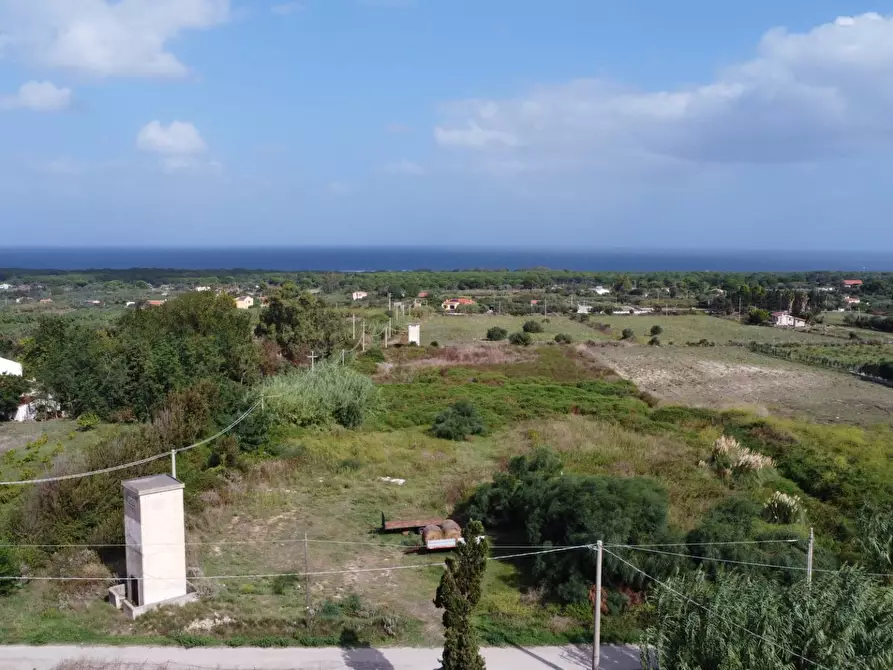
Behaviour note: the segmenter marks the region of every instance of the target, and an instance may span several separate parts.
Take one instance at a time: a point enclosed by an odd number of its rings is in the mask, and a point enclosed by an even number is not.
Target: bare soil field
[[[887,422],[893,419],[893,389],[861,380],[854,376],[763,356],[738,347],[696,347],[595,346],[579,345],[581,350],[668,404],[683,404],[723,409],[739,408],[788,416],[794,416],[827,423],[869,424]]]

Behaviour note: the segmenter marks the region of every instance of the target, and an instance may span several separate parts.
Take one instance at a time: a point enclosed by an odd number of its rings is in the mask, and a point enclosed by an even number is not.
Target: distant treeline
[[[843,279],[855,277],[850,273],[825,271],[777,273],[767,272],[746,273],[716,272],[657,272],[635,273],[566,271],[538,268],[512,271],[471,269],[451,271],[423,271],[350,273],[340,272],[271,272],[243,269],[196,270],[138,268],[125,270],[56,271],[48,270],[0,269],[0,281],[14,285],[36,283],[48,286],[79,286],[116,282],[130,285],[143,282],[153,285],[217,285],[280,284],[291,281],[303,288],[319,288],[327,292],[358,290],[413,296],[422,291],[492,289],[535,289],[591,287],[601,285],[624,293],[663,288],[695,293],[715,288],[733,292],[747,286],[743,294],[772,289],[794,289],[807,290],[822,286],[839,287]],[[893,272],[858,275],[864,282],[861,293],[893,296]]]

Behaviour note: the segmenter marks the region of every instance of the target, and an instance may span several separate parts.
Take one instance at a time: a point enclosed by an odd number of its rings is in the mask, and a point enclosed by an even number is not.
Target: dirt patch
[[[435,354],[429,357],[404,360],[396,360],[379,364],[375,379],[386,378],[402,369],[406,370],[427,367],[478,366],[501,365],[529,361],[536,359],[536,351],[502,344],[482,344],[478,344],[444,347],[434,350]]]
[[[621,376],[634,382],[641,389],[669,404],[684,404],[722,409],[741,408],[763,413],[768,412],[831,423],[869,424],[887,422],[893,419],[893,389],[862,381],[849,375],[767,357],[736,347],[695,348],[634,346],[630,347],[584,347],[586,354],[604,362]]]

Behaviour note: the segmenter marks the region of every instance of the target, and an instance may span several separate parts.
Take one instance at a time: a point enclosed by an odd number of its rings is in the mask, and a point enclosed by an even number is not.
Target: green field
[[[756,341],[773,343],[796,342],[810,343],[835,342],[840,340],[817,332],[808,332],[777,328],[742,325],[733,320],[705,315],[660,316],[656,315],[600,315],[591,315],[587,323],[572,320],[564,315],[552,315],[545,324],[542,316],[516,317],[497,315],[437,315],[423,321],[422,330],[423,345],[435,341],[441,344],[459,344],[485,339],[487,329],[494,326],[503,327],[511,333],[520,330],[525,321],[533,319],[541,322],[546,332],[533,335],[536,341],[551,341],[557,333],[568,333],[576,341],[620,339],[623,329],[633,329],[637,341],[643,343],[649,340],[651,327],[657,325],[663,329],[660,339],[663,344],[683,345],[705,339],[719,345],[727,345],[730,341],[739,342]],[[609,325],[611,330],[605,333],[593,326],[598,323]]]

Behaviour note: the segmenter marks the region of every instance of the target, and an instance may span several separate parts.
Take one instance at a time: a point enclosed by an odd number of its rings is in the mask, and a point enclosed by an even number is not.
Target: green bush
[[[485,428],[483,421],[475,408],[470,402],[462,400],[440,413],[436,418],[431,430],[433,435],[438,438],[459,441],[463,440],[472,435],[477,435],[483,433]]]
[[[508,339],[512,345],[523,346],[527,346],[531,344],[532,340],[531,336],[526,332],[517,332],[510,335]]]
[[[753,325],[760,325],[768,323],[771,318],[771,316],[768,310],[753,307],[748,312],[747,319],[747,323]]]
[[[263,394],[266,411],[271,413],[273,422],[305,427],[330,425],[334,422],[352,429],[361,425],[367,416],[377,408],[378,399],[377,390],[370,378],[352,369],[335,363],[325,362],[315,366],[314,370],[305,370],[266,379],[257,393]]]
[[[464,518],[482,519],[487,528],[521,536],[532,545],[572,546],[593,543],[599,539],[612,544],[636,544],[657,541],[666,537],[668,500],[665,490],[653,480],[632,477],[588,476],[563,474],[563,465],[557,454],[545,447],[539,447],[529,456],[515,457],[510,461],[507,472],[495,475],[493,483],[480,486],[470,499],[458,507],[458,513]],[[542,555],[531,567],[531,574],[537,585],[545,588],[549,595],[563,602],[585,601],[595,572],[595,554],[590,551],[573,551]],[[610,557],[605,559],[605,582],[610,585],[642,585],[641,579]],[[650,574],[663,575],[668,569],[649,564]]]
[[[522,327],[523,332],[528,333],[543,333],[543,327],[541,323],[533,320],[529,320],[524,323]]]
[[[567,344],[572,343],[573,339],[570,335],[564,333],[560,333],[555,336],[554,341],[560,344]]]
[[[622,330],[622,334],[621,336],[623,340],[627,340],[631,339],[635,337],[635,335],[634,331],[630,328],[626,328]]]
[[[101,423],[98,415],[92,412],[87,412],[89,413],[82,414],[77,418],[76,423],[79,431],[87,431],[92,430]]]
[[[663,330],[661,326],[659,325],[653,325],[650,330],[650,334],[653,336],[658,336],[662,334]]]
[[[506,339],[508,333],[506,329],[499,327],[494,326],[487,330],[486,339],[490,341],[500,341]]]
[[[661,344],[660,338],[658,336],[654,336],[649,339],[648,344],[651,346],[660,346]]]
[[[0,546],[0,596],[8,594],[16,588],[19,582],[11,578],[18,578],[21,574],[20,567],[9,549]]]
[[[11,420],[15,415],[22,395],[26,393],[28,389],[28,383],[23,377],[15,375],[0,374],[0,421]]]

